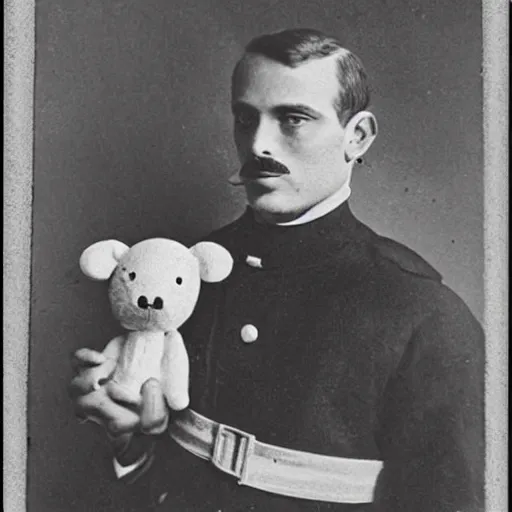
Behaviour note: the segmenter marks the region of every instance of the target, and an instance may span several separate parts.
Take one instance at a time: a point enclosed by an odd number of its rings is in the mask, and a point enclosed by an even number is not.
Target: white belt
[[[172,439],[189,452],[203,459],[209,460],[219,469],[238,478],[238,483],[265,491],[296,498],[339,503],[365,503],[372,502],[374,487],[383,463],[377,460],[356,459],[327,456],[279,447],[257,441],[252,434],[215,422],[189,409],[188,409],[176,414],[168,429]]]

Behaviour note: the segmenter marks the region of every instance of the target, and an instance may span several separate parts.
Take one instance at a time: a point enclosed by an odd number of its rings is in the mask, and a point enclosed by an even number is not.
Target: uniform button
[[[262,262],[261,258],[256,257],[251,255],[248,255],[246,258],[246,263],[250,266],[254,268],[263,268],[262,266]]]
[[[244,343],[251,343],[257,340],[258,336],[258,332],[257,328],[253,325],[252,324],[248,324],[244,326],[243,326],[241,330],[241,337]]]
[[[162,504],[165,500],[168,495],[168,492],[164,492],[166,493],[163,493],[159,496],[158,501],[159,504]]]

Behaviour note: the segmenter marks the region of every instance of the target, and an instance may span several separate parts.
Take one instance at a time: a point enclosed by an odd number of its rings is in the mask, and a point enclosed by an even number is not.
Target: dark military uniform
[[[355,219],[346,203],[327,215],[308,224],[285,227],[258,224],[249,209],[239,220],[213,234],[210,239],[224,245],[235,258],[234,271],[224,283],[204,285],[197,309],[182,331],[191,359],[191,408],[212,419],[254,434],[258,440],[279,446],[333,456],[385,461],[377,483],[373,504],[333,504],[288,498],[238,485],[235,479],[182,449],[165,435],[158,440],[154,465],[130,486],[133,495],[163,511],[271,511],[466,512],[483,511],[484,425],[484,343],[482,329],[461,299],[441,283],[441,276],[420,257],[402,245],[382,237]],[[242,336],[243,326],[255,326],[248,331],[253,336]]]

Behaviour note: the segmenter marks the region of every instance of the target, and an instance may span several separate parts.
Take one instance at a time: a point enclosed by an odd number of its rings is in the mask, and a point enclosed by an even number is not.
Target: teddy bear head
[[[114,316],[118,319],[123,327],[129,330],[148,331],[168,331],[180,327],[191,315],[198,299],[201,281],[212,282],[222,281],[231,273],[233,260],[230,254],[224,247],[212,242],[200,242],[189,249],[177,241],[161,238],[154,238],[142,241],[130,247],[116,240],[107,240],[98,242],[85,249],[80,258],[80,266],[85,275],[94,280],[109,280],[109,296]]]

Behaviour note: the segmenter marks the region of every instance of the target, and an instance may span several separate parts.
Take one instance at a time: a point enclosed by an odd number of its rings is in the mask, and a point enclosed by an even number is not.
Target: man
[[[354,218],[347,203],[353,164],[364,155],[377,135],[377,120],[366,110],[369,100],[366,75],[360,61],[334,39],[314,30],[300,29],[263,36],[252,41],[233,72],[232,99],[235,141],[242,168],[230,181],[245,188],[249,207],[241,218],[208,237],[226,247],[236,260],[233,272],[224,283],[205,285],[196,311],[184,328],[191,363],[190,410],[167,413],[158,383],[150,380],[141,391],[146,405],[141,413],[123,404],[122,390],[114,391],[110,400],[101,400],[89,383],[87,366],[103,363],[102,355],[85,348],[75,354],[79,372],[71,384],[79,416],[101,418],[114,442],[116,471],[129,496],[121,510],[157,509],[183,511],[277,511],[468,512],[483,510],[484,419],[483,414],[484,341],[481,328],[459,297],[441,283],[441,276],[416,253],[377,234]]]

